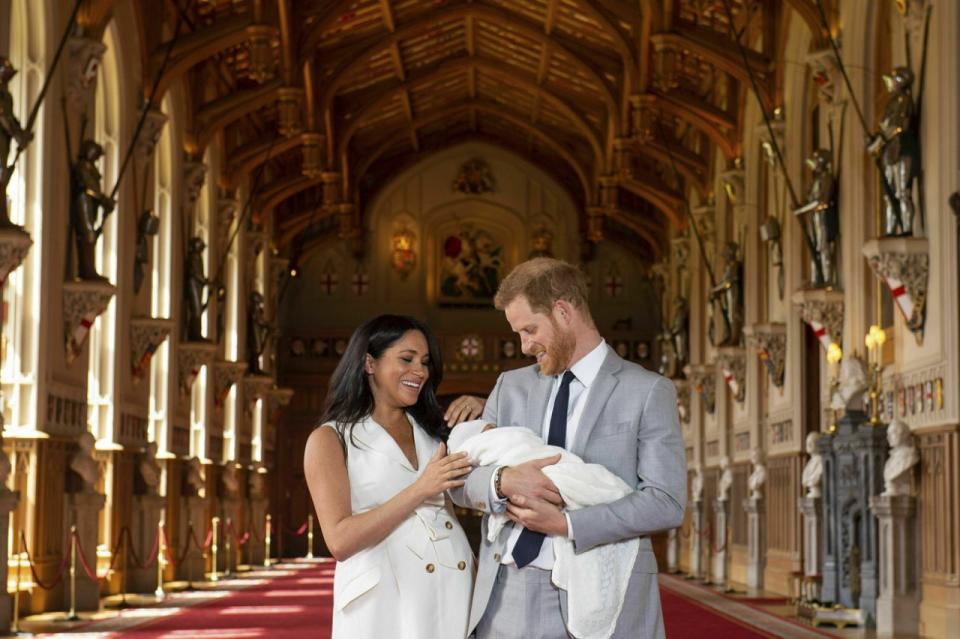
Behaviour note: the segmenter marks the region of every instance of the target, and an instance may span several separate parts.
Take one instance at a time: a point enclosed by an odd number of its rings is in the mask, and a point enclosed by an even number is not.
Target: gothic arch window
[[[171,100],[168,95],[162,102],[162,111],[172,119],[163,129],[154,157],[154,210],[159,219],[158,233],[153,237],[151,251],[151,313],[153,317],[167,318],[171,316],[172,275],[171,271],[172,231],[173,156],[174,150],[172,117],[174,113]],[[148,440],[157,442],[159,451],[167,452],[169,448],[168,434],[169,428],[170,338],[167,338],[159,347],[150,362],[150,382]]]
[[[19,160],[7,190],[10,217],[13,222],[24,227],[32,237],[33,245],[21,266],[9,274],[3,286],[3,319],[0,340],[0,380],[2,384],[2,416],[5,430],[35,430],[38,424],[37,395],[38,347],[40,327],[40,287],[43,228],[42,201],[43,154],[39,151],[44,147],[43,107],[35,120],[33,141]],[[43,83],[46,64],[43,26],[46,22],[45,3],[32,0],[11,0],[9,19],[9,59],[18,72],[10,84],[15,111],[24,127]],[[12,161],[15,150],[7,160]]]
[[[90,430],[98,440],[113,441],[113,433],[115,397],[116,327],[117,301],[114,296],[106,309],[95,321],[90,332],[90,358],[88,370],[88,419]],[[116,181],[120,159],[120,95],[117,50],[117,25],[112,21],[104,32],[103,43],[106,48],[98,73],[95,98],[94,136],[105,152],[100,162],[104,191],[108,193]],[[96,249],[96,267],[98,273],[115,283],[117,279],[117,215],[109,215],[103,225],[103,233]]]

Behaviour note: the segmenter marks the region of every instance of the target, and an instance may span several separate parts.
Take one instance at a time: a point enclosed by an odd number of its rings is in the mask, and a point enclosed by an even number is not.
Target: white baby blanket
[[[584,463],[582,459],[567,450],[545,444],[533,431],[522,427],[501,427],[482,432],[487,422],[478,419],[458,425],[452,430],[448,442],[448,452],[466,452],[476,466],[497,465],[513,466],[531,460],[561,454],[561,461],[542,470],[554,482],[570,510],[614,501],[632,492],[632,488],[602,465]],[[632,569],[637,557],[640,542],[637,538],[599,546],[576,555],[571,539],[552,536],[555,554],[552,582],[568,594],[568,631],[579,639],[607,639],[612,635],[623,604]],[[488,540],[493,541],[508,521],[505,513],[491,513],[488,527]]]

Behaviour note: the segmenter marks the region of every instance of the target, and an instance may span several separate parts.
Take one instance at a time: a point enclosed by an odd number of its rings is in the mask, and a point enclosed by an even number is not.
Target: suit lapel
[[[553,377],[542,375],[538,370],[537,379],[527,395],[525,423],[523,425],[532,430],[538,437],[542,436],[543,426],[548,402],[555,381]]]
[[[392,460],[411,472],[416,472],[395,440],[385,429],[371,418],[367,417],[362,423],[362,434],[358,434],[357,440],[366,445],[371,450]],[[414,426],[415,441],[418,428]],[[419,446],[417,446],[419,456]]]
[[[582,456],[588,440],[593,429],[596,425],[603,409],[618,383],[617,373],[621,367],[620,357],[608,346],[607,354],[594,382],[589,390],[584,409],[580,417],[573,443],[567,448],[577,455]]]

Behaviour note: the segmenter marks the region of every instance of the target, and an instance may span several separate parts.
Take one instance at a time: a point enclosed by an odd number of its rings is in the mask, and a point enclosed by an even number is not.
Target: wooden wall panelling
[[[765,573],[765,589],[782,594],[789,594],[790,590],[791,573],[801,569],[802,545],[802,527],[796,501],[801,493],[800,479],[804,460],[799,453],[769,457],[767,464],[768,477],[765,492],[767,539],[767,563]]]

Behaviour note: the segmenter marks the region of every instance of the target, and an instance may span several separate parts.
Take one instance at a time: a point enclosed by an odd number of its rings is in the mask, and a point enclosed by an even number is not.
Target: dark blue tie
[[[560,447],[565,447],[566,433],[569,399],[569,384],[575,377],[571,371],[566,371],[563,375],[554,403],[550,421],[548,444]],[[513,557],[518,568],[526,566],[538,556],[545,536],[543,533],[523,528],[513,549]]]

